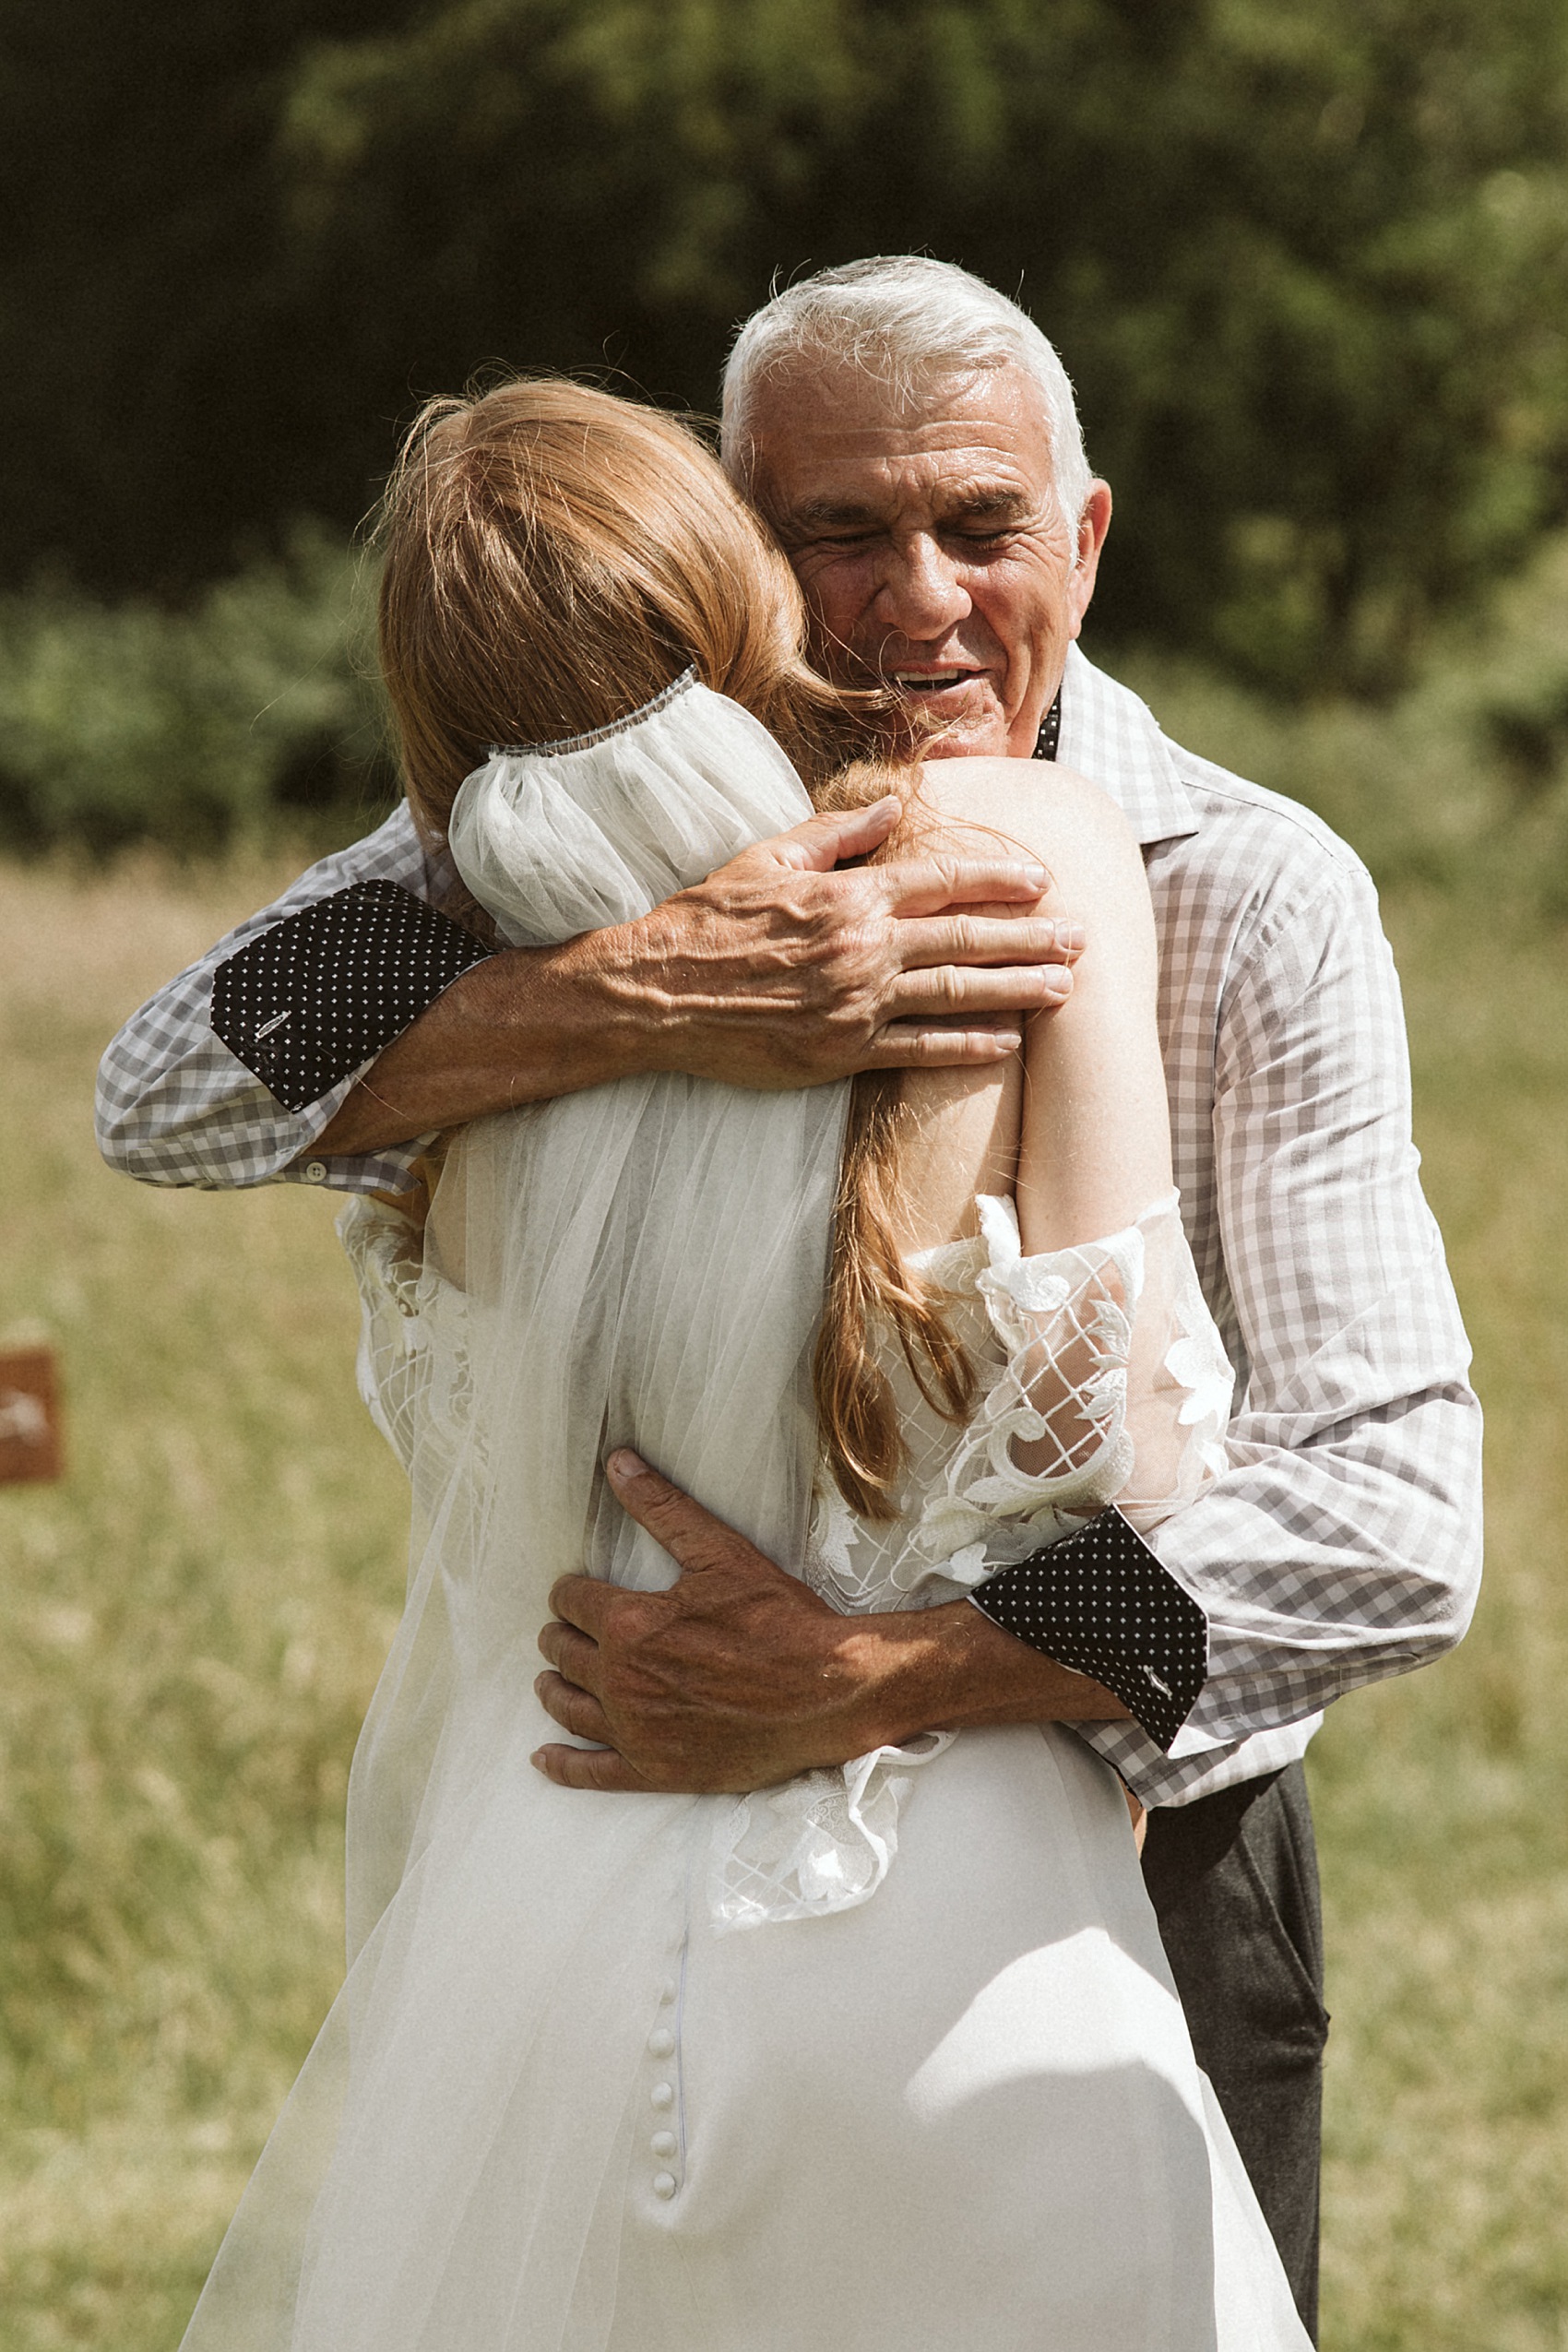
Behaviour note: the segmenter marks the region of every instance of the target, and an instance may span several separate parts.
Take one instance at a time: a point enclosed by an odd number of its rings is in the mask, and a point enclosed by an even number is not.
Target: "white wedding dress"
[[[409,1606],[357,1752],[350,1804],[350,1975],[235,2217],[186,2339],[186,2352],[1299,2352],[1308,2343],[1228,2132],[1192,2056],[1113,1775],[1066,1729],[1026,1727],[934,1734],[746,1799],[591,1795],[554,1788],[528,1761],[554,1728],[532,1693],[551,1583],[583,1562],[625,1585],[666,1586],[672,1564],[612,1503],[598,1465],[627,1441],[843,1610],[914,1609],[950,1599],[1116,1497],[1146,1524],[1180,1504],[1208,1475],[1224,1423],[1229,1376],[1196,1289],[1172,1197],[1123,1234],[1048,1259],[1022,1257],[1009,1204],[982,1204],[983,1235],[936,1254],[981,1374],[982,1405],[962,1432],[936,1419],[894,1359],[911,1451],[897,1523],[871,1528],[820,1488],[809,1381],[848,1087],[766,1096],[668,1075],[635,1079],[472,1126],[447,1158],[424,1242],[396,1212],[356,1201],[342,1221],[365,1306],[361,1382],[415,1490]],[[554,939],[634,915],[810,811],[800,779],[755,720],[687,678],[627,723],[576,743],[496,756],[463,787],[451,834],[460,870],[511,942]],[[1048,1431],[1031,1403],[1051,1363],[1075,1367],[1075,1396]],[[1128,1403],[1126,1364],[1152,1333],[1160,1370]],[[1054,1467],[1025,1477],[1013,1443],[1051,1438]]]

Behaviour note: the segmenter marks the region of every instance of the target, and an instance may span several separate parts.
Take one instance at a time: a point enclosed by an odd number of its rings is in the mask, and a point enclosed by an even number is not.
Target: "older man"
[[[909,257],[826,272],[777,298],[742,331],[726,381],[725,461],[780,536],[807,593],[822,661],[847,679],[881,676],[947,722],[938,750],[1064,760],[1116,796],[1142,841],[1162,944],[1162,1021],[1178,1177],[1200,1277],[1240,1376],[1228,1471],[1147,1546],[1117,1524],[993,1577],[968,1602],[914,1616],[845,1620],[631,1456],[611,1466],[621,1495],[686,1569],[669,1595],[629,1595],[573,1577],[557,1589],[540,1690],[564,1728],[601,1745],[544,1750],[540,1768],[577,1788],[746,1788],[936,1723],[1069,1720],[1153,1807],[1145,1870],[1199,2050],[1229,2113],[1309,2322],[1315,2299],[1318,2076],[1324,2029],[1315,1866],[1300,1761],[1318,1709],[1356,1683],[1422,1662],[1463,1633],[1477,1578],[1477,1418],[1463,1334],[1415,1170],[1398,995],[1369,882],[1353,856],[1307,814],[1183,753],[1075,647],[1111,514],[1110,490],[1088,474],[1065,374],[1025,315],[963,272]],[[1026,898],[1025,877],[1004,868],[828,870],[867,842],[853,820],[826,819],[750,854],[641,922],[548,952],[486,956],[429,907],[442,879],[401,814],[238,932],[137,1016],[105,1057],[101,1138],[110,1159],[155,1182],[401,1184],[423,1131],[641,1068],[680,1068],[754,1085],[805,1084],[876,1063],[985,1060],[1016,1046],[1020,1016],[1062,1001],[1081,941],[1030,918],[957,911],[965,899]],[[1161,1629],[1196,1599],[1207,1622],[1206,1666],[1171,1690]]]

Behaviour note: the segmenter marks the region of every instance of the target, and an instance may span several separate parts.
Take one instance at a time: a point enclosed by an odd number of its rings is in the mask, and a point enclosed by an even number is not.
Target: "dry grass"
[[[1392,927],[1405,974],[1417,1068],[1418,1136],[1477,1351],[1476,1381],[1488,1408],[1489,1579],[1470,1639],[1443,1666],[1345,1703],[1315,1745],[1313,1778],[1329,1906],[1331,2049],[1325,2234],[1325,2344],[1338,2352],[1545,2352],[1568,2346],[1568,1839],[1561,1797],[1568,1764],[1563,1685],[1568,1663],[1568,960],[1560,939],[1508,943],[1431,902],[1396,909]]]
[[[70,1410],[71,1472],[62,1487],[0,1491],[0,2338],[8,2352],[169,2352],[281,2092],[327,2002],[338,1973],[341,1805],[350,1749],[398,1607],[403,1539],[400,1483],[351,1394],[352,1303],[324,1199],[291,1188],[243,1198],[158,1194],[108,1176],[90,1145],[89,1081],[102,1039],[138,999],[281,878],[259,863],[184,882],[150,863],[101,881],[0,868],[0,1010],[7,1247],[0,1277],[0,1326],[41,1323],[64,1353]],[[1568,1762],[1563,1399],[1568,1394],[1568,1268],[1562,1170],[1568,1165],[1568,959],[1551,944],[1496,945],[1482,928],[1411,899],[1394,923],[1409,986],[1431,1192],[1448,1231],[1491,1413],[1492,1545],[1490,1592],[1473,1639],[1445,1666],[1346,1703],[1318,1742],[1313,1764],[1331,1918],[1333,2009],[1324,2343],[1334,2352],[1539,2352],[1568,2346],[1568,1837],[1559,1797]]]
[[[113,1178],[97,1162],[90,1134],[90,1076],[104,1038],[141,996],[282,877],[256,866],[185,888],[148,863],[103,883],[6,869],[0,883],[6,1228],[0,1326],[41,1323],[63,1352],[71,1467],[63,1486],[0,1491],[0,1681],[6,1731],[0,1782],[0,2084],[8,2126],[0,2169],[0,2337],[11,2352],[80,2345],[124,2352],[172,2344],[273,2111],[331,1995],[340,1963],[341,1807],[354,1733],[396,1617],[405,1514],[398,1476],[352,1392],[353,1306],[324,1198],[289,1187],[242,1198],[158,1193]]]

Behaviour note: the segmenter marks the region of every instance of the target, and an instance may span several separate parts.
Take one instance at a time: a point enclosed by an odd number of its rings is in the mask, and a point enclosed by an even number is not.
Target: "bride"
[[[254,2177],[189,2329],[188,2352],[1295,2352],[1307,2342],[1226,2128],[1191,2055],[1115,1776],[1059,1726],[941,1730],[750,1796],[576,1795],[529,1761],[556,1732],[532,1691],[552,1583],[576,1568],[645,1589],[669,1585],[673,1563],[614,1501],[602,1463],[629,1444],[843,1610],[915,1610],[954,1598],[1111,1503],[1146,1526],[1189,1500],[1219,1460],[1230,1374],[1197,1291],[1177,1211],[1155,1023],[1153,930],[1138,851],[1108,799],[1061,768],[992,760],[877,761],[880,698],[837,695],[803,664],[803,612],[790,571],[696,441],[669,418],[548,380],[433,405],[412,432],[388,494],[380,638],[412,804],[427,838],[450,849],[453,907],[505,944],[551,942],[632,919],[813,811],[899,794],[902,836],[937,854],[987,834],[1041,861],[1094,927],[1070,1004],[1032,1023],[1022,1063],[759,1094],[679,1074],[641,1075],[474,1124],[452,1140],[418,1205],[354,1202],[341,1222],[365,1306],[361,1383],[414,1489],[409,1605],[357,1752],[349,1806],[349,1977]]]

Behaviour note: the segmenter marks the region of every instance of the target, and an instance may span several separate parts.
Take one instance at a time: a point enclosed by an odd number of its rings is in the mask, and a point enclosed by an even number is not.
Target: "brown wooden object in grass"
[[[58,1479],[63,1474],[63,1451],[58,1383],[54,1352],[45,1347],[0,1349],[0,1483]]]

